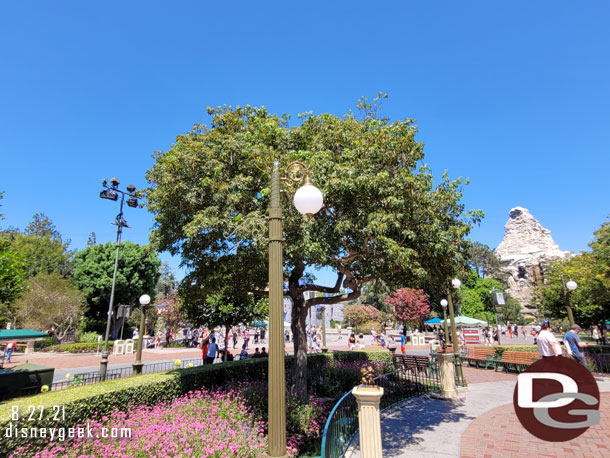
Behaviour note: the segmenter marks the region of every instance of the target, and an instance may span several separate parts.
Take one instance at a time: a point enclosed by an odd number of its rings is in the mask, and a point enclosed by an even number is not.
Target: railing
[[[405,399],[429,392],[441,390],[438,370],[433,364],[426,368],[401,368],[393,372],[381,375],[375,378],[376,384],[385,390],[380,402],[380,408],[384,409]],[[338,458],[343,457],[353,437],[359,426],[357,403],[350,390],[339,400],[332,410],[327,420],[324,430],[321,448],[321,458]]]
[[[601,353],[585,352],[585,362],[590,371],[595,374],[606,375],[610,375],[610,353]]]
[[[51,391],[63,390],[69,387],[93,384],[103,381],[100,372],[88,372],[84,373],[77,373],[73,375],[72,379],[53,383],[51,387]],[[143,365],[142,372],[143,374],[163,372],[178,368],[194,367],[203,365],[203,361],[200,357],[199,359],[193,359],[181,360],[179,367],[173,362],[154,363]],[[133,375],[133,367],[130,366],[121,368],[111,369],[107,371],[105,381],[129,377]]]

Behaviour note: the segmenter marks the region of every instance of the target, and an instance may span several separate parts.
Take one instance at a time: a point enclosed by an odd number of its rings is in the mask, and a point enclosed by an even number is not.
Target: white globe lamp
[[[571,291],[575,290],[577,287],[578,286],[576,282],[572,280],[571,280],[567,282],[566,287]]]
[[[299,188],[294,195],[293,201],[294,205],[299,212],[304,215],[311,216],[319,211],[323,205],[323,196],[321,191],[316,187],[309,183],[307,183]]]

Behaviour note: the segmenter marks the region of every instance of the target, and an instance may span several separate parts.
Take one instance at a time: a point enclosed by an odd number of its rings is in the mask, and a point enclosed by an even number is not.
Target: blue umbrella
[[[439,324],[443,322],[443,320],[437,317],[434,318],[424,322],[424,324],[431,325],[435,324]]]

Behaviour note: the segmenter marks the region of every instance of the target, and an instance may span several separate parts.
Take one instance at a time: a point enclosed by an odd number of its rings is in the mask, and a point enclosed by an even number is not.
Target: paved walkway
[[[513,393],[516,383],[516,375],[464,367],[464,373],[470,389],[455,401],[440,400],[430,396],[411,398],[382,413],[382,433],[383,457],[391,458],[421,457],[425,458],[444,457],[478,458],[547,456],[552,457],[610,457],[610,429],[608,425],[610,418],[610,382],[598,382],[603,395],[601,408],[602,414],[601,424],[591,428],[576,440],[564,443],[553,443],[541,441],[528,433],[521,426],[514,412],[512,401]],[[345,457],[349,458],[360,458],[358,437]]]

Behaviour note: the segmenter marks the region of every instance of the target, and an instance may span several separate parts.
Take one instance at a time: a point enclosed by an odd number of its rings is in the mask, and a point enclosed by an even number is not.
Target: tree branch
[[[302,291],[314,291],[326,293],[335,293],[340,292],[340,287],[344,277],[344,273],[338,273],[337,281],[334,287],[329,287],[312,284],[306,284],[300,287]]]
[[[305,310],[312,306],[323,304],[330,305],[356,299],[361,295],[361,290],[359,289],[353,291],[349,293],[330,297],[317,297],[307,300],[305,304]]]

